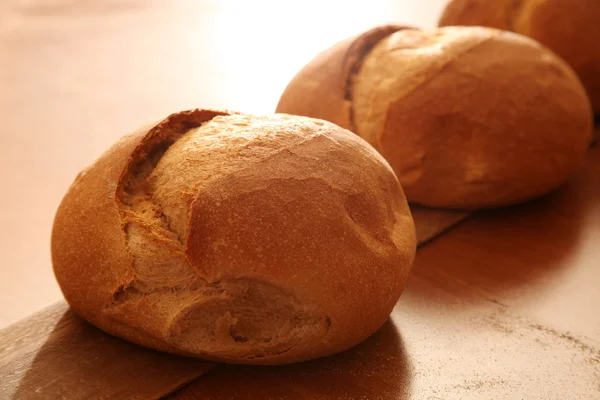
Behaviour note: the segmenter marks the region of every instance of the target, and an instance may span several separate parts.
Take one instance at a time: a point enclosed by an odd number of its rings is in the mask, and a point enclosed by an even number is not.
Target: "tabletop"
[[[4,145],[0,165],[0,223],[0,329],[62,298],[51,269],[49,243],[52,220],[59,202],[77,172],[124,133],[176,111],[197,107],[222,108],[257,113],[272,112],[286,83],[315,53],[348,36],[390,22],[426,27],[434,26],[446,0],[346,2],[342,8],[339,1],[191,1],[112,0],[100,1],[42,0],[6,0],[0,3],[0,134]],[[280,368],[219,366],[170,397],[177,399],[283,398],[430,399],[600,399],[600,290],[600,150],[598,145],[591,150],[586,164],[565,187],[539,200],[516,207],[480,213],[420,249],[407,288],[388,323],[372,337],[354,349],[331,358]]]

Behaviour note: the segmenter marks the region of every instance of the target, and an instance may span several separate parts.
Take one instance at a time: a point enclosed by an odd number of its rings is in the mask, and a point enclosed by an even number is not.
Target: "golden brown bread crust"
[[[55,274],[67,301],[79,315],[106,331],[136,343],[169,352],[235,363],[276,364],[294,362],[336,353],[362,341],[382,325],[399,297],[416,249],[414,226],[403,192],[390,167],[379,154],[358,137],[324,121],[285,115],[261,117],[196,110],[172,115],[152,129],[143,129],[122,139],[85,170],[71,186],[57,212],[52,237],[52,255]]]
[[[350,76],[354,131],[378,149],[393,167],[410,202],[429,206],[449,208],[482,208],[508,205],[524,201],[548,192],[563,183],[581,161],[590,142],[592,121],[591,109],[583,88],[571,69],[560,59],[535,42],[522,36],[487,28],[443,28],[429,31],[403,30],[383,37],[362,60],[358,72]],[[304,108],[295,106],[293,98],[311,99],[318,103],[310,84],[294,86],[299,92],[286,91],[283,95],[288,100],[276,111],[310,116]],[[306,79],[318,81],[318,70],[312,70],[312,77],[304,75]],[[331,59],[332,64],[343,63],[341,58]]]
[[[600,114],[600,47],[598,43],[600,36],[600,2],[596,0],[469,0],[453,0],[448,3],[439,21],[439,26],[460,25],[472,25],[485,26],[512,31],[533,38],[549,48],[566,60],[569,65],[574,69],[583,83],[591,100],[595,112]]]
[[[353,130],[350,83],[349,77],[359,68],[365,54],[378,42],[385,37],[397,31],[411,28],[393,25],[388,25],[375,28],[340,42],[319,54],[308,64],[294,76],[285,89],[280,99],[276,109],[285,114],[289,109],[292,114],[328,120],[346,129]]]

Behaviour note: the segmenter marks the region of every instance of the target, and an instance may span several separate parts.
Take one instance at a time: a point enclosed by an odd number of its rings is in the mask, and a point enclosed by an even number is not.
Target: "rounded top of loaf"
[[[56,215],[52,241],[53,267],[66,299],[76,312],[106,331],[144,345],[171,352],[230,362],[274,364],[293,362],[335,353],[362,341],[383,324],[401,293],[416,248],[414,226],[402,189],[387,162],[363,140],[329,122],[290,115],[256,116],[196,110],[173,115],[149,130],[141,130],[117,143],[81,174],[69,190]]]
[[[563,183],[583,158],[591,139],[592,123],[591,107],[580,82],[571,68],[561,59],[540,44],[522,35],[484,27],[448,27],[430,30],[398,31],[381,40],[363,60],[360,71],[353,77],[353,107],[356,132],[376,147],[392,165],[410,201],[429,206],[452,208],[476,208],[502,206],[521,202],[541,195]]]
[[[493,0],[453,0],[448,3],[439,21],[440,26],[458,25],[469,26],[486,26],[515,32],[532,38],[546,46],[566,61],[577,73],[588,93],[596,113],[600,113],[600,47],[597,42],[600,37],[600,3],[596,0]]]

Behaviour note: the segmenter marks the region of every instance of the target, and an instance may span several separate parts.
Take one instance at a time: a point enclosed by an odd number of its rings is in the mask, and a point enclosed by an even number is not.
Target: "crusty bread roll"
[[[177,113],[150,129],[141,130],[120,140],[76,178],[57,211],[52,236],[52,258],[56,276],[66,299],[76,313],[107,332],[136,343],[169,352],[234,363],[275,364],[295,362],[336,353],[357,344],[382,326],[401,294],[416,249],[415,228],[402,188],[387,162],[365,141],[329,122],[294,116],[278,115],[265,117],[201,110]]]
[[[566,60],[577,73],[588,93],[596,113],[600,113],[600,1],[596,0],[452,0],[448,4],[439,21],[440,26],[457,25],[472,25],[485,26],[512,31],[533,38],[549,48]]]
[[[508,32],[486,28],[443,28],[427,31],[386,27],[384,31],[377,29],[340,43],[319,55],[293,78],[281,96],[276,112],[316,117],[332,121],[358,134],[380,151],[393,167],[410,202],[427,206],[446,208],[481,208],[503,206],[521,202],[542,195],[563,183],[582,160],[591,139],[592,111],[584,90],[573,71],[560,59],[533,40]],[[368,49],[356,45],[370,42]]]

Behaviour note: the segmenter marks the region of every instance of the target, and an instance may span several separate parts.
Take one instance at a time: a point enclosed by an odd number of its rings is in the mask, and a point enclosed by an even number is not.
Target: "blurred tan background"
[[[52,273],[49,246],[53,216],[62,196],[77,173],[122,135],[148,122],[163,118],[172,112],[192,108],[224,108],[255,113],[273,112],[282,89],[295,72],[319,51],[342,39],[377,25],[391,22],[426,27],[435,25],[446,0],[346,1],[246,1],[54,0],[1,0],[0,5],[0,133],[2,142],[0,160],[0,329],[62,298]]]

